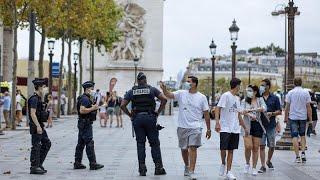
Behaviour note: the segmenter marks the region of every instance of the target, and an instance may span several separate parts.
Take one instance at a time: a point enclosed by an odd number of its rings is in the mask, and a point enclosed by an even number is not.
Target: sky
[[[228,29],[231,25],[235,18],[240,29],[238,42],[237,40],[238,49],[242,49],[246,50],[252,47],[259,46],[266,46],[273,42],[277,45],[284,47],[284,16],[272,17],[271,13],[278,4],[287,4],[288,0],[164,0],[163,55],[164,79],[171,77],[175,79],[179,71],[185,69],[190,58],[193,57],[210,57],[209,45],[213,39],[217,46],[217,55],[231,54],[231,47],[230,34]],[[295,48],[296,52],[316,52],[320,53],[320,11],[318,10],[320,6],[320,0],[294,0],[301,14],[295,21]],[[25,30],[18,33],[18,46],[20,58],[28,58],[28,48],[29,32]],[[61,49],[60,48],[60,42],[56,42],[54,60],[59,61]],[[36,59],[38,59],[40,37],[37,33],[36,38]],[[46,45],[45,50],[45,55],[49,54]]]

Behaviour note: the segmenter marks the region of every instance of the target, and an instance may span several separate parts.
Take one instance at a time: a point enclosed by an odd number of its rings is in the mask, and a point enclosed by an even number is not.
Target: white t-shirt
[[[16,110],[17,110],[21,111],[22,109],[22,107],[20,103],[21,102],[21,98],[22,98],[20,94],[19,94],[17,95],[16,96],[16,102],[17,102],[16,106]]]
[[[234,133],[239,134],[241,130],[238,117],[238,113],[241,112],[240,99],[239,97],[234,95],[229,91],[228,91],[221,96],[219,102],[217,106],[220,107],[221,107],[220,116],[220,122],[221,128],[220,132]]]
[[[203,123],[203,112],[209,110],[209,107],[208,102],[205,96],[199,92],[192,94],[191,92],[190,94],[188,90],[179,90],[175,92],[173,92],[174,96],[174,98],[178,101],[179,107],[178,123],[178,127],[184,128],[188,128],[192,129],[201,128]]]
[[[286,102],[289,103],[290,103],[289,118],[289,119],[294,120],[306,120],[308,119],[307,114],[307,106],[306,108],[307,103],[311,103],[311,98],[309,92],[301,87],[295,87],[295,88],[288,92],[287,96],[286,97]]]

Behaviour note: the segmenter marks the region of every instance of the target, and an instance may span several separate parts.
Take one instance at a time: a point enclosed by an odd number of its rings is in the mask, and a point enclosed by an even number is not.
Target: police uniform
[[[132,111],[134,115],[132,119],[132,122],[136,136],[137,146],[137,150],[139,165],[139,171],[141,176],[145,176],[147,170],[145,164],[146,153],[145,152],[145,143],[147,137],[150,144],[152,157],[155,164],[155,175],[159,175],[166,174],[162,164],[162,160],[160,146],[159,136],[159,132],[157,128],[157,115],[155,112],[156,103],[155,102],[155,97],[157,97],[161,94],[159,90],[149,85],[139,85],[134,87],[126,93],[124,99],[132,103]],[[147,77],[143,73],[139,73],[137,79],[142,80]]]
[[[28,100],[28,114],[31,138],[32,145],[30,158],[31,164],[30,173],[33,174],[43,174],[47,172],[43,167],[42,165],[44,161],[51,146],[51,142],[44,127],[44,123],[42,122],[46,122],[48,118],[49,113],[45,111],[44,103],[42,102],[42,98],[36,93],[33,94]],[[42,129],[42,134],[38,134],[37,132],[37,128],[31,117],[31,109],[36,109],[36,115],[39,123]],[[46,84],[46,80],[44,79],[37,79],[36,77],[36,79],[32,81],[35,87],[36,86],[42,86]]]
[[[87,114],[81,114],[80,111],[80,106],[84,106],[86,108],[91,108],[94,104],[93,97],[89,94],[84,93],[84,94],[78,97],[77,108],[79,118],[78,121],[78,125],[77,125],[79,130],[78,137],[78,142],[76,147],[74,169],[85,169],[86,167],[81,163],[83,155],[83,151],[86,146],[86,152],[88,159],[90,163],[90,170],[95,170],[103,168],[104,166],[97,163],[94,149],[93,132],[92,127],[93,121],[97,120],[96,119],[97,111],[93,111]],[[95,83],[90,81],[89,81],[82,84],[83,88],[85,89],[89,88],[94,87]]]

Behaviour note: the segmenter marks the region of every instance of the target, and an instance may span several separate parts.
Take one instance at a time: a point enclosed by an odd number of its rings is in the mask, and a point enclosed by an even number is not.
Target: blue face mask
[[[191,84],[192,83],[186,82],[184,86],[185,90],[190,90],[191,88]]]
[[[262,96],[265,91],[266,87],[264,86],[260,86],[259,89],[260,94],[261,94]]]

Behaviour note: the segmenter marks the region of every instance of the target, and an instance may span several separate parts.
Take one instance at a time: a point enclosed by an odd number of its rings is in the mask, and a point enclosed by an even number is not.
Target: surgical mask
[[[261,95],[265,92],[266,88],[265,86],[260,86],[259,89],[259,91]]]
[[[252,98],[254,95],[253,91],[247,91],[246,94],[247,92],[247,97],[250,98]]]
[[[190,90],[191,88],[191,83],[187,82],[186,82],[184,86],[184,87],[186,90]]]

